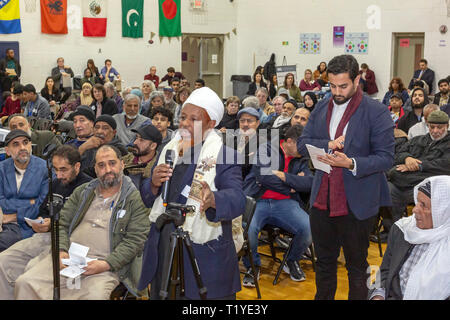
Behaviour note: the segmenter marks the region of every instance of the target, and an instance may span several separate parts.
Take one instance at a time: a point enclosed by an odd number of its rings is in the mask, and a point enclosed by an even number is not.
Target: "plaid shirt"
[[[415,245],[411,252],[411,253],[403,265],[399,273],[400,281],[400,285],[402,293],[403,294],[404,294],[409,277],[411,272],[424,253],[427,249],[429,245],[430,244],[424,243],[426,244]]]
[[[422,255],[428,248],[429,244],[422,244],[420,245],[415,245],[406,261],[404,263],[402,267],[399,272],[400,284],[402,294],[404,294],[409,277],[411,272],[420,259]],[[369,298],[369,300],[378,295],[383,297],[385,300],[385,288],[376,288],[372,293]]]

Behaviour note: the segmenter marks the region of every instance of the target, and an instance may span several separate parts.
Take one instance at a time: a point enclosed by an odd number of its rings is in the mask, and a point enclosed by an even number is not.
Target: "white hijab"
[[[404,294],[404,300],[444,300],[450,296],[450,176],[435,176],[424,180],[414,188],[414,200],[417,205],[417,196],[419,187],[429,182],[431,183],[431,204],[433,227],[432,229],[421,229],[416,226],[415,215],[402,219],[396,222],[397,226],[403,231],[405,240],[412,244],[429,244],[427,249],[411,272]]]

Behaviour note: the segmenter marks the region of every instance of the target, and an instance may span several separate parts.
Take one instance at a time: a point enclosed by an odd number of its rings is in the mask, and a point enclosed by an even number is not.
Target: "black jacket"
[[[72,182],[67,185],[63,185],[58,179],[53,179],[53,202],[60,205],[59,209],[54,206],[54,210],[57,210],[58,213],[62,206],[70,196],[74,190],[77,187],[92,180],[92,177],[89,176],[80,171],[76,178]],[[45,199],[41,205],[39,209],[39,215],[43,218],[50,218],[50,215],[48,203],[48,194]]]
[[[237,119],[237,113],[233,115],[229,115],[226,111],[221,121],[217,127],[219,129],[223,127],[224,127],[227,129],[231,129],[235,130],[239,128],[239,123]]]
[[[264,70],[263,74],[264,78],[268,81],[271,81],[273,75],[277,74],[276,73],[275,55],[276,54],[272,53],[269,61],[266,62],[264,66]]]
[[[247,95],[255,95],[257,89],[256,84],[255,82],[251,82],[249,85],[249,88],[247,92]],[[260,84],[261,89],[263,87],[267,89],[267,86],[265,82],[261,81]]]
[[[82,171],[86,174],[96,179],[96,175],[94,167],[95,163],[95,156],[97,149],[93,148],[95,149],[92,149],[86,150],[82,156],[81,161],[81,171]],[[119,140],[116,135],[108,144],[117,147],[121,153],[122,157],[128,154],[128,151],[126,147]]]
[[[105,114],[113,115],[118,113],[118,109],[117,105],[114,100],[108,98],[104,98],[101,103],[102,105],[102,115]],[[94,113],[95,115],[97,111],[97,102],[94,100],[91,104],[90,106]]]
[[[7,65],[6,60],[6,58],[4,58],[0,60],[0,79],[6,77],[6,70],[5,70]],[[14,58],[13,58],[15,65],[15,71],[17,75],[17,78],[20,78],[21,74],[21,67],[18,60]]]
[[[43,97],[49,102],[53,100],[56,102],[59,102],[61,98],[61,94],[59,90],[55,86],[52,93],[51,95],[50,95],[47,87],[45,86],[41,91],[41,96]]]
[[[397,152],[394,157],[394,166],[388,173],[388,178],[395,186],[402,188],[412,188],[426,178],[438,175],[450,175],[450,133],[446,133],[448,134],[442,139],[438,141],[432,141],[430,134],[415,137],[399,147]],[[397,171],[395,165],[404,164],[407,157],[412,157],[422,161],[419,171],[413,172],[403,172]]]
[[[417,116],[415,115],[414,110],[407,113],[401,118],[398,120],[398,124],[397,128],[403,130],[407,135],[410,128],[417,123],[418,123],[422,120],[419,120]],[[423,117],[423,113],[422,111],[422,115]]]
[[[389,234],[387,248],[384,254],[382,263],[380,269],[380,287],[385,289],[385,300],[403,300],[403,295],[401,291],[399,272],[415,246],[409,243],[404,239],[404,235],[397,225],[394,224]],[[369,299],[372,294],[374,290],[369,290]]]
[[[60,83],[61,77],[62,75],[58,66],[54,68],[53,68],[51,72],[51,75],[54,81],[54,84],[56,88],[60,89]],[[72,78],[74,77],[74,73],[71,68],[64,68],[65,72],[69,74]]]

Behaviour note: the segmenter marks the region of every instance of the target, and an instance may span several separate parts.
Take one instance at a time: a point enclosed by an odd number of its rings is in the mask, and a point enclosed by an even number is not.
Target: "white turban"
[[[183,105],[183,108],[187,104],[191,104],[203,108],[207,112],[211,120],[216,120],[215,126],[218,126],[222,119],[224,112],[224,105],[222,101],[214,91],[207,87],[203,87],[194,90],[188,98]]]

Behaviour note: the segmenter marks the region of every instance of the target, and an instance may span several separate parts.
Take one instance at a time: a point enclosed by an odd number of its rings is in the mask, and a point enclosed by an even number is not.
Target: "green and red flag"
[[[162,37],[177,37],[182,35],[181,30],[181,13],[180,15],[181,7],[181,0],[159,0],[159,35]]]

